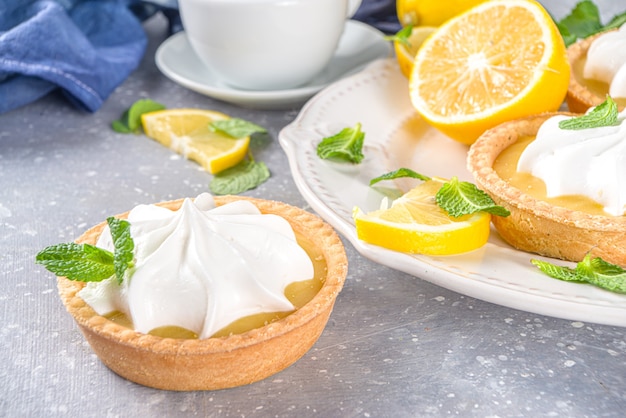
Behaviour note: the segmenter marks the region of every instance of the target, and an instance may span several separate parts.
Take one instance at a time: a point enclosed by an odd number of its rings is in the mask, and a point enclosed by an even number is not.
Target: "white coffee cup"
[[[193,49],[200,59],[220,81],[234,88],[252,90],[277,90],[293,88],[307,83],[323,70],[330,61],[337,47],[347,19],[352,16],[362,0],[178,0],[179,8],[186,35]]]

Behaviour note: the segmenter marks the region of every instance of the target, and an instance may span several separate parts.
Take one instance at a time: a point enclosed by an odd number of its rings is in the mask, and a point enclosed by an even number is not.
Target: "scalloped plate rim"
[[[461,262],[465,267],[452,266],[452,258],[404,254],[368,244],[357,238],[354,224],[345,219],[352,209],[338,201],[340,192],[332,184],[336,178],[363,193],[371,193],[359,178],[350,184],[351,174],[364,175],[352,167],[344,168],[314,159],[314,146],[324,136],[335,132],[364,114],[370,118],[362,121],[367,143],[374,144],[369,151],[384,150],[387,144],[382,139],[406,120],[415,116],[407,96],[396,102],[396,96],[406,83],[393,58],[374,61],[361,72],[331,84],[308,101],[294,120],[280,131],[278,139],[287,156],[291,172],[299,191],[315,211],[343,235],[361,255],[373,261],[467,296],[515,309],[563,319],[626,327],[626,295],[620,295],[590,286],[563,282],[543,276],[530,265],[520,267],[521,272],[511,270],[512,279],[503,277],[501,272],[493,275],[469,271],[472,266],[471,258]],[[496,240],[485,245],[487,252],[496,251],[515,262],[522,257],[540,257],[516,250]],[[376,120],[379,113],[385,114],[383,107],[392,107],[391,113],[395,112],[394,120]],[[387,94],[394,97],[393,102],[376,100],[382,91],[384,99]],[[531,286],[519,277],[522,273],[539,286]],[[477,268],[489,268],[491,261],[476,263]],[[357,106],[365,98],[369,98],[369,107]],[[370,163],[379,164],[380,155],[375,155]],[[591,296],[582,295],[582,285]],[[333,174],[333,182],[323,178]],[[370,130],[375,134],[369,137]]]

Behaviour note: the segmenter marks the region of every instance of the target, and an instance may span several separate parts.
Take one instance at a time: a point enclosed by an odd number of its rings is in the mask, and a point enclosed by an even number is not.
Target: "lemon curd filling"
[[[541,124],[534,139],[528,143],[521,152],[517,165],[517,172],[527,172],[540,179],[545,183],[545,192],[547,197],[552,198],[563,196],[576,196],[573,201],[580,200],[578,196],[582,195],[600,204],[607,215],[618,216],[626,215],[626,111],[615,115],[615,120],[603,123],[583,125],[574,130],[560,123],[569,123],[573,116],[561,114],[550,117]]]
[[[320,290],[326,278],[327,272],[327,266],[321,250],[314,245],[311,241],[296,233],[298,243],[307,253],[313,264],[315,276],[311,279],[291,283],[285,289],[285,297],[292,303],[296,310],[308,303]],[[290,311],[261,313],[247,316],[234,321],[211,336],[212,337],[221,337],[236,334],[241,334],[253,329],[258,328],[281,319],[291,314],[295,310]],[[162,337],[188,339],[198,339],[198,334],[182,327],[171,325],[167,325],[150,330],[148,334]],[[103,315],[114,323],[133,329],[133,322],[123,312],[116,311]]]
[[[572,75],[593,94],[598,97],[604,98],[609,92],[610,85],[603,81],[584,77],[584,68],[588,59],[585,57],[572,63]],[[617,103],[620,108],[626,107],[626,97],[611,97]]]
[[[544,201],[556,206],[567,208],[572,210],[581,211],[596,215],[611,216],[603,210],[604,206],[589,197],[579,194],[567,195],[548,197],[546,191],[546,185],[543,180],[527,172],[521,172],[517,170],[518,162],[522,153],[526,148],[535,138],[531,136],[525,136],[519,138],[516,142],[505,149],[501,152],[494,162],[493,168],[500,177],[511,185],[536,199]]]

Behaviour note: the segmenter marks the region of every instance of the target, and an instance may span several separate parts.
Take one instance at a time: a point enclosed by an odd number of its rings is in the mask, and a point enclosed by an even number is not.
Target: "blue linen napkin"
[[[361,5],[353,17],[354,20],[358,20],[371,25],[383,32],[389,34],[395,34],[402,28],[398,20],[396,9],[396,0],[363,0]]]
[[[71,102],[82,108],[92,112],[96,111],[115,88],[136,68],[144,53],[147,40],[140,21],[129,8],[129,1],[119,0],[62,0],[10,0],[0,3],[0,113],[5,112],[34,101],[60,87]]]

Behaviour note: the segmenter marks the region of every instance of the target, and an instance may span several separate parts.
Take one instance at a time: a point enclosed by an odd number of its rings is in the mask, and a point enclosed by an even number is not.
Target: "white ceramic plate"
[[[375,61],[361,72],[331,85],[312,98],[303,108],[296,120],[279,132],[279,140],[288,157],[292,173],[299,190],[315,211],[347,238],[361,254],[377,262],[457,292],[497,304],[530,312],[572,320],[626,326],[626,296],[608,292],[590,285],[570,283],[550,278],[539,272],[529,261],[535,255],[515,250],[502,241],[494,229],[488,243],[481,249],[461,255],[438,257],[405,254],[370,245],[358,240],[351,214],[353,207],[358,206],[365,211],[377,209],[383,196],[397,189],[405,190],[417,184],[417,180],[404,179],[395,183],[380,183],[380,188],[368,187],[369,179],[401,167],[408,167],[427,176],[457,177],[474,182],[464,163],[468,147],[451,140],[429,126],[416,115],[410,103],[406,78],[402,75],[393,59]],[[358,165],[334,163],[319,159],[315,149],[321,139],[361,122],[365,134],[364,161]]]
[[[180,32],[170,37],[159,46],[155,55],[156,65],[162,73],[175,82],[187,88],[210,97],[245,107],[261,109],[279,109],[302,104],[323,88],[345,76],[358,72],[372,60],[389,57],[391,53],[391,46],[382,33],[373,27],[357,21],[348,21],[336,52],[326,69],[308,84],[298,88],[274,91],[256,91],[235,89],[221,82],[200,60],[192,49],[185,32]]]

